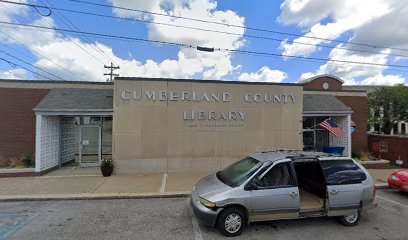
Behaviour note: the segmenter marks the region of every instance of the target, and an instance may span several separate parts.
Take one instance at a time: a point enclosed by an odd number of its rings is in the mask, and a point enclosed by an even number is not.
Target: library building
[[[102,159],[112,159],[115,167],[114,174],[185,172],[215,172],[248,155],[259,152],[283,150],[321,151],[351,156],[351,150],[367,150],[367,91],[344,88],[342,80],[332,75],[319,75],[293,84],[280,83],[180,79],[116,77],[113,83],[97,82],[22,80],[0,80],[0,168],[5,166],[13,159],[24,159],[31,155],[35,165],[30,175],[41,175],[64,166],[98,167]]]

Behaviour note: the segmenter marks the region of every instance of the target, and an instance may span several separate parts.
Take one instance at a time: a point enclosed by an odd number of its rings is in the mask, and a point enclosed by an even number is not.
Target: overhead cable
[[[0,21],[0,24],[15,26],[23,26],[31,28],[46,29],[65,32],[72,33],[85,34],[95,36],[108,37],[113,38],[130,40],[143,42],[150,43],[154,43],[182,47],[197,48],[197,46],[189,44],[154,40],[147,39],[134,37],[124,36],[109,34],[92,32],[78,31],[73,30],[50,27],[46,27],[42,26],[18,23],[8,22],[4,21]],[[337,59],[331,59],[312,57],[297,56],[293,55],[272,53],[268,52],[262,52],[243,50],[236,49],[218,48],[214,48],[215,51],[224,51],[236,53],[244,53],[260,55],[265,56],[277,56],[284,57],[290,59],[292,58],[297,59],[305,59],[325,61],[332,62],[349,63],[367,65],[380,66],[402,68],[408,68],[408,66],[404,65],[390,64],[374,63],[366,62],[352,61]],[[198,47],[203,47],[202,45]]]

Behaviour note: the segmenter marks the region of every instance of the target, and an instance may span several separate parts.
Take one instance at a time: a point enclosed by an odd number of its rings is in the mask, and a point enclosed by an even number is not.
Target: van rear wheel
[[[236,208],[228,208],[223,211],[222,211],[220,216],[218,220],[218,227],[221,232],[222,233],[226,236],[229,237],[233,237],[241,234],[246,222],[244,213],[240,210]]]
[[[358,222],[360,218],[361,214],[361,208],[354,214],[340,217],[340,221],[343,225],[348,226],[353,226],[357,225]]]

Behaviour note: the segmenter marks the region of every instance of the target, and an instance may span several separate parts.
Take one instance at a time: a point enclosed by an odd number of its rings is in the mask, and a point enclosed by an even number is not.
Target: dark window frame
[[[273,189],[288,188],[297,187],[298,185],[296,173],[293,165],[292,161],[288,160],[290,161],[280,162],[278,163],[272,166],[272,167],[269,165],[265,167],[265,170],[261,169],[250,181],[251,182],[255,181],[259,174],[260,175],[264,174],[264,172],[270,168],[268,172],[263,177],[263,178],[273,169],[280,164],[286,164],[287,168],[288,166],[288,171],[290,176],[292,180],[292,184],[288,185],[271,186],[267,186],[265,187],[257,185],[258,189],[256,190],[268,190]]]
[[[360,184],[367,179],[366,173],[351,159],[334,159],[332,160],[320,160],[320,166],[322,167],[324,176],[326,181],[326,185],[328,186],[345,185]],[[345,173],[348,173],[351,177],[353,173],[355,178],[351,178],[347,181]],[[351,165],[348,170],[344,165]],[[334,168],[330,170],[334,172],[328,172],[329,168]],[[335,169],[336,167],[338,168],[342,167],[340,166],[343,165],[342,169]],[[338,175],[336,180],[336,175]]]

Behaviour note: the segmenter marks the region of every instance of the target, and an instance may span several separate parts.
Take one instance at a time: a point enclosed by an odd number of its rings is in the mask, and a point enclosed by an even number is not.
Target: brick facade
[[[381,158],[384,159],[388,160],[395,165],[395,161],[399,159],[403,161],[403,165],[404,167],[408,167],[408,137],[404,136],[397,136],[383,135],[371,134],[369,135],[368,136],[368,146],[370,151],[374,153],[375,153],[376,157],[378,157],[378,153],[373,149],[373,144],[377,142],[385,142],[388,146],[388,151],[386,152],[381,153]]]
[[[338,80],[330,77],[322,76],[324,77],[319,77],[310,82],[305,83],[303,86],[304,90],[322,90],[335,91],[342,90],[342,82],[341,82]],[[324,83],[328,83],[328,88],[326,89],[322,88]]]
[[[368,112],[368,106],[367,97],[355,96],[336,96],[336,98],[343,102],[347,106],[351,108],[353,112],[351,118],[356,125],[356,129],[352,136],[352,150],[359,151],[367,151],[367,134]]]
[[[303,83],[303,89],[306,91],[320,91],[324,95],[327,90],[327,94],[334,94],[336,97],[338,99],[347,106],[351,108],[353,112],[351,118],[356,125],[356,131],[352,135],[352,150],[357,151],[368,151],[367,140],[367,134],[368,112],[368,104],[366,96],[359,96],[355,95],[356,91],[350,90],[352,91],[343,90],[341,81],[335,78],[328,76],[315,77],[312,81],[307,81]],[[326,89],[322,88],[324,83],[328,83],[329,87]],[[342,94],[335,94],[337,92]]]
[[[50,91],[47,89],[9,88],[0,88],[0,159],[0,166],[6,166],[9,158],[16,158],[20,159],[35,152],[35,115],[33,109],[45,96]]]

